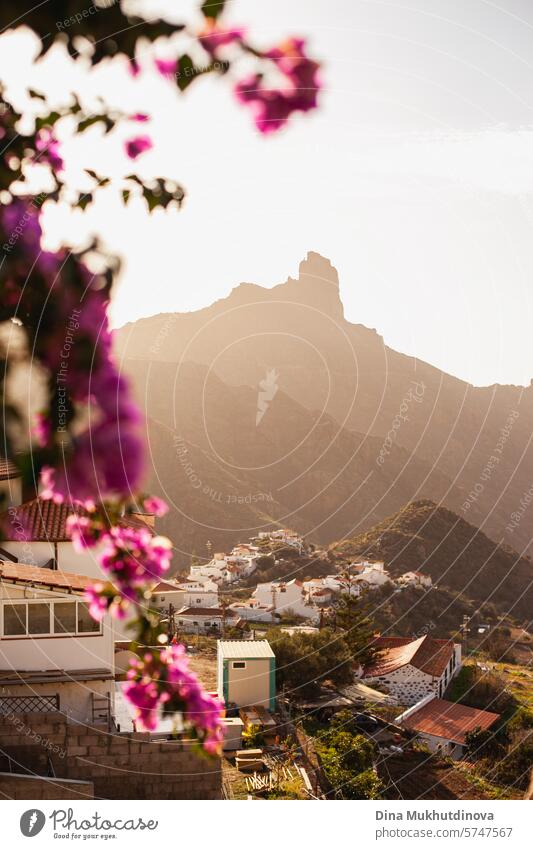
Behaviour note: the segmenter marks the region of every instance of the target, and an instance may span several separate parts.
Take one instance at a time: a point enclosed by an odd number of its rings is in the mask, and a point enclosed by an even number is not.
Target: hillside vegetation
[[[372,527],[367,531],[333,545],[331,551],[336,560],[347,561],[359,557],[384,560],[391,574],[397,576],[407,571],[417,570],[431,575],[434,583],[474,601],[477,607],[488,612],[495,608],[500,615],[509,615],[526,625],[530,622],[533,608],[533,592],[531,587],[533,567],[529,558],[522,557],[507,546],[496,544],[481,531],[451,511],[427,500],[411,502],[400,511]]]

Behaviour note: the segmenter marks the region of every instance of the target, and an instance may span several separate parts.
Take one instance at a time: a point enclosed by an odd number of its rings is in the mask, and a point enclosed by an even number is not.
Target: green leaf
[[[184,91],[196,77],[203,72],[199,69],[195,68],[193,61],[186,53],[185,55],[181,56],[178,62],[176,77],[178,86],[180,91]]]
[[[217,19],[222,13],[224,9],[225,4],[225,0],[205,0],[201,8],[201,10],[205,18],[210,19]]]

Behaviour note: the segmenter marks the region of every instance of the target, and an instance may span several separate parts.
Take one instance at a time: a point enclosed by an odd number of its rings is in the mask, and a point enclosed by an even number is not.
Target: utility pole
[[[170,602],[168,612],[168,626],[167,630],[169,639],[170,642],[176,634],[175,609],[174,605]]]
[[[467,652],[468,638],[468,634],[470,631],[469,625],[471,617],[464,613],[461,627],[461,631],[463,638],[463,643],[464,655],[466,656]]]
[[[222,614],[222,638],[225,638],[226,628],[226,611],[227,603],[225,599],[224,598],[221,602]]]

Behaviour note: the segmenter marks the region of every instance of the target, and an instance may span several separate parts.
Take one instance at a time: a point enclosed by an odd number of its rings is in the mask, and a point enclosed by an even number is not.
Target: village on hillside
[[[0,485],[8,507],[0,517],[3,531],[0,560],[0,792],[13,798],[152,798],[275,799],[521,798],[528,784],[533,716],[533,677],[530,664],[533,640],[517,623],[457,609],[439,625],[438,614],[413,631],[414,609],[432,610],[447,598],[422,569],[392,576],[385,561],[338,558],[333,551],[317,548],[292,529],[276,528],[202,560],[193,559],[188,573],[154,583],[150,608],[164,625],[170,642],[184,642],[191,667],[206,688],[223,699],[225,705],[223,754],[206,763],[168,718],[162,719],[152,733],[141,733],[121,688],[131,661],[140,647],[158,652],[159,646],[135,646],[116,620],[107,615],[98,623],[90,616],[83,592],[100,574],[93,551],[77,552],[67,532],[67,520],[73,509],[38,496],[24,500],[17,469],[5,460],[0,469]],[[155,517],[143,512],[124,519],[124,524],[156,531]]]

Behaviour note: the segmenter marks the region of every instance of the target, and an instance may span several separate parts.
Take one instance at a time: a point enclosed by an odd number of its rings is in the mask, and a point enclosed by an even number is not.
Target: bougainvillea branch
[[[93,617],[99,621],[108,613],[128,625],[136,655],[124,687],[140,728],[154,730],[161,716],[180,714],[188,733],[195,733],[209,753],[217,750],[221,741],[221,701],[205,692],[189,669],[184,647],[171,643],[158,614],[149,607],[152,589],[170,569],[172,542],[128,520],[138,507],[159,516],[167,509],[163,501],[140,494],[144,465],[141,418],[114,360],[107,311],[119,263],[104,253],[96,240],[74,253],[67,244],[53,253],[42,248],[42,212],[50,204],[62,202],[84,211],[102,186],[114,189],[126,204],[134,197],[143,197],[149,210],[181,203],[184,189],[162,176],[149,180],[136,173],[137,162],[157,147],[146,110],[124,115],[102,102],[97,111],[86,108],[75,93],[65,89],[65,104],[50,106],[44,93],[28,90],[31,116],[10,103],[0,85],[0,328],[10,331],[0,335],[2,423],[2,452],[19,465],[24,485],[38,487],[42,498],[68,503],[72,511],[67,526],[76,550],[94,549],[103,575],[85,594]],[[144,73],[155,73],[181,93],[200,77],[213,72],[231,83],[237,100],[251,110],[257,129],[266,135],[282,129],[294,113],[314,110],[320,85],[318,64],[308,56],[303,39],[293,38],[262,51],[250,42],[245,26],[223,27],[224,0],[207,0],[201,4],[202,25],[170,22],[159,16],[149,21],[126,13],[120,2],[96,0],[89,11],[85,0],[55,0],[38,4],[8,0],[0,3],[0,33],[28,26],[39,39],[41,58],[59,40],[76,61],[80,49],[93,66],[108,58],[126,64],[133,87]],[[61,139],[64,124],[74,136],[100,125],[107,137],[122,128],[127,177],[119,178],[84,168],[90,187],[82,191],[68,183],[68,161]],[[11,388],[10,374],[24,362],[30,363],[30,395],[39,399],[29,415]],[[30,187],[36,166],[44,167],[48,178],[40,193]],[[149,56],[139,50],[140,40],[158,45]]]

